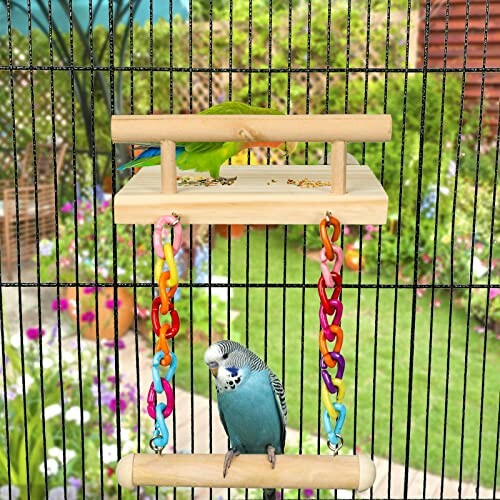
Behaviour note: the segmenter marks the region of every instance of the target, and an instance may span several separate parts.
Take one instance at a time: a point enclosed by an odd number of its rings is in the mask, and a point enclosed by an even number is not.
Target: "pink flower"
[[[37,327],[29,327],[26,331],[25,333],[27,337],[31,340],[35,340],[39,338],[40,337],[45,335],[45,331],[44,329],[40,329]]]
[[[68,267],[71,263],[70,259],[66,258],[64,258],[60,260],[60,266],[63,267]]]
[[[306,498],[310,498],[314,496],[314,490],[308,488],[303,490],[304,495]]]
[[[62,213],[68,213],[72,211],[73,209],[73,204],[70,202],[66,202],[60,209]]]
[[[96,288],[94,287],[84,287],[83,289],[83,293],[87,295],[93,294],[94,293]]]
[[[108,309],[114,309],[115,303],[114,299],[110,299],[106,301],[105,306]],[[118,298],[116,303],[118,309],[121,305],[122,301],[119,299]]]
[[[421,258],[424,263],[427,264],[431,262],[431,259],[429,255],[427,254],[423,254]]]
[[[418,297],[422,297],[424,295],[425,291],[425,289],[423,288],[418,288],[416,292],[417,296]]]
[[[500,295],[500,288],[491,288],[489,294],[489,299],[491,300]]]
[[[110,204],[109,201],[110,200],[106,200],[102,203],[101,207],[104,209],[108,208]]]
[[[351,231],[349,226],[344,226],[344,235],[348,235],[352,232]]]
[[[438,299],[437,298],[434,302],[434,307],[439,308],[441,305],[441,301]]]
[[[363,239],[368,241],[371,240],[372,240],[372,235],[368,233],[369,234],[365,234],[363,238]]]
[[[370,233],[376,231],[377,229],[376,227],[370,224],[369,224],[365,226],[365,230]]]
[[[86,311],[81,315],[81,319],[83,322],[90,323],[94,322],[95,318],[95,313],[92,311]]]
[[[58,311],[56,310],[64,311],[68,309],[69,305],[69,304],[68,300],[64,298],[59,298],[58,300],[57,298],[52,301],[51,307],[53,311]]]
[[[141,306],[137,306],[136,308],[136,312],[139,317],[143,319],[149,316],[149,309],[140,307]]]

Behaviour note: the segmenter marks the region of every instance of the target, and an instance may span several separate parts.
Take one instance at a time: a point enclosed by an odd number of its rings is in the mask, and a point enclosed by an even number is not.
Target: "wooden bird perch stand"
[[[132,454],[124,457],[118,462],[117,477],[120,485],[127,488],[142,486],[197,487],[224,488],[281,488],[300,489],[304,488],[319,489],[355,489],[361,491],[368,489],[374,484],[376,474],[375,465],[368,457],[361,455],[348,456],[278,455],[275,469],[272,469],[266,455],[240,455],[233,460],[225,478],[222,473],[224,460],[224,454],[174,454],[168,455]]]
[[[316,223],[329,210],[344,224],[382,224],[386,223],[388,200],[385,191],[368,166],[346,165],[346,142],[379,142],[391,140],[392,122],[390,115],[148,115],[112,116],[111,133],[113,142],[135,144],[159,144],[161,149],[161,166],[142,169],[115,195],[115,223],[152,224],[162,215],[173,212],[180,215],[184,224],[301,224]],[[175,160],[175,145],[177,141],[216,142],[239,141],[331,142],[331,166],[241,166],[221,167],[221,177],[238,177],[232,185],[195,186],[183,184],[183,176],[200,176],[199,172],[177,171]],[[305,179],[312,182],[301,183]]]

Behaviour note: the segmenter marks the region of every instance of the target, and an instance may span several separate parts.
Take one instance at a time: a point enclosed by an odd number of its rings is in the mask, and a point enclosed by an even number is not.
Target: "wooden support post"
[[[355,489],[363,491],[371,487],[375,480],[376,473],[375,466],[369,457],[361,455],[348,456],[310,455],[278,455],[276,466],[273,470],[265,455],[240,455],[234,459],[224,479],[223,472],[224,454],[168,454],[164,455],[144,454],[131,454],[120,459],[116,472],[118,481],[123,487],[132,488],[138,486],[202,487],[223,488],[284,488],[299,489],[303,488],[322,489]]]
[[[165,194],[173,194],[177,192],[177,182],[176,159],[176,146],[175,142],[166,140],[161,142],[160,146],[161,148],[161,191]]]
[[[346,192],[346,174],[347,152],[346,142],[342,141],[332,141],[331,162],[331,186],[332,184],[331,192],[335,195],[344,195]]]

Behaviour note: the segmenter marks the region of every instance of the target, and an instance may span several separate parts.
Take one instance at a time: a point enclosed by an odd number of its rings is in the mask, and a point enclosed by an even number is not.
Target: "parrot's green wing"
[[[272,108],[265,108],[257,106],[252,106],[244,103],[228,101],[228,102],[221,103],[210,107],[198,113],[201,115],[229,115],[238,114],[261,115],[283,115],[284,113]]]
[[[177,144],[185,148],[185,152],[178,157],[177,165],[184,170],[209,171],[211,176],[215,178],[218,177],[221,165],[232,156],[236,154],[244,148],[244,143],[240,142],[186,142]],[[215,105],[198,113],[201,115],[233,115],[238,114],[261,115],[281,115],[281,112],[271,108],[264,108],[243,103],[230,101]]]
[[[215,142],[187,142],[183,143],[178,143],[178,145],[184,147],[185,151],[189,153],[202,153],[207,152],[214,151],[221,147],[225,143]]]
[[[214,143],[217,147],[210,148],[205,150],[186,151],[180,154],[177,159],[177,166],[184,170],[195,170],[201,172],[208,171],[213,178],[218,178],[221,167],[223,163],[242,149],[242,143],[225,142],[227,143]]]

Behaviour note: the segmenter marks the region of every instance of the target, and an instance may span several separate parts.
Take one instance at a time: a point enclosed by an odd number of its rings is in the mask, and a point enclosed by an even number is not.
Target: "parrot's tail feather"
[[[274,489],[264,489],[263,492],[263,499],[266,500],[275,500],[276,498],[276,490]]]

